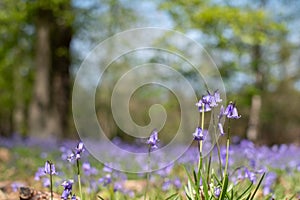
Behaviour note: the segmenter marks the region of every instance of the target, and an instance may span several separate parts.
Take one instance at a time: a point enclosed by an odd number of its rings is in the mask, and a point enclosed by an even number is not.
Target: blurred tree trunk
[[[60,25],[56,24],[53,30],[52,39],[52,46],[53,52],[52,56],[53,62],[51,77],[52,86],[51,91],[52,92],[53,110],[54,119],[58,120],[57,122],[59,126],[60,136],[67,136],[68,128],[68,124],[69,114],[71,82],[70,77],[70,73],[69,68],[71,64],[70,55],[69,49],[72,36],[72,27],[68,25],[64,24],[65,25]]]
[[[255,44],[252,48],[252,66],[254,70],[255,76],[255,85],[257,90],[257,94],[252,96],[251,103],[250,113],[249,118],[247,133],[247,137],[248,139],[253,141],[257,141],[259,132],[260,110],[261,112],[261,98],[260,94],[264,89],[264,78],[261,66],[262,58],[261,51],[261,47],[259,44]]]
[[[22,135],[20,136],[25,136],[26,134],[26,108],[24,97],[24,92],[23,92],[25,88],[24,85],[24,81],[20,72],[20,69],[21,68],[17,67],[13,70],[13,74],[14,78],[13,77],[14,84],[13,82],[14,88],[13,94],[14,96],[14,105],[12,113],[13,117],[13,132]]]
[[[52,131],[48,129],[48,121],[50,106],[50,79],[49,81],[50,74],[51,64],[52,66],[51,58],[50,35],[50,26],[51,24],[50,19],[49,12],[44,12],[44,14],[40,11],[37,17],[35,27],[36,25],[36,38],[35,61],[35,67],[36,69],[35,74],[35,78],[33,88],[33,96],[29,111],[29,131],[32,136],[40,136],[45,137],[52,133]]]
[[[33,97],[29,112],[29,132],[32,136],[46,138],[52,137],[57,138],[63,137],[66,133],[68,126],[70,90],[70,75],[69,71],[70,63],[69,47],[72,36],[72,29],[71,24],[59,18],[61,16],[55,16],[53,11],[50,8],[45,10],[41,9],[37,12],[36,19],[36,48],[35,53],[36,69],[35,80],[33,88]],[[69,2],[67,1],[60,8],[65,10],[69,6]]]

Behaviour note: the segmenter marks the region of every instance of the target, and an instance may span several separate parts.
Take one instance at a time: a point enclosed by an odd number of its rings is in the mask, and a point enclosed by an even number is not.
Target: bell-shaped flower
[[[155,129],[154,129],[147,141],[147,143],[150,147],[152,149],[156,149],[158,148],[157,144],[159,143],[158,134],[157,130]]]
[[[204,140],[205,136],[205,134],[206,136],[208,131],[207,130],[203,130],[199,127],[198,126],[193,134],[194,138],[194,140],[198,141],[203,140]]]
[[[44,169],[45,174],[49,174],[53,175],[57,173],[56,172],[55,165],[50,161],[46,161]]]

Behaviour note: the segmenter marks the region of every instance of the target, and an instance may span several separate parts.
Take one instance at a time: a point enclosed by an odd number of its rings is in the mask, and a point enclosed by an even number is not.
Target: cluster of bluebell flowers
[[[84,146],[82,142],[79,142],[76,148],[75,147],[75,152],[71,153],[68,157],[67,160],[71,162],[72,161],[77,160],[81,158],[81,153],[83,153],[85,151]]]
[[[150,150],[153,150],[158,148],[159,139],[158,138],[158,131],[155,129],[154,129],[147,141],[148,146],[149,144]]]
[[[199,110],[199,112],[207,112],[212,110],[213,108],[218,106],[218,103],[222,102],[222,99],[220,98],[220,94],[217,90],[212,94],[208,91],[208,95],[203,95],[202,97],[196,104]],[[217,126],[221,135],[225,134],[221,120],[225,116],[229,119],[238,119],[241,117],[238,113],[235,103],[232,102],[231,101],[225,109],[221,104],[220,113],[218,117],[218,122]],[[194,139],[198,141],[204,139],[205,133],[206,131],[199,127],[198,126],[193,134],[194,138]]]
[[[69,197],[70,196],[71,196],[71,200],[76,200],[76,198],[75,194],[72,194],[72,188],[74,181],[72,180],[68,180],[66,181],[65,181],[61,184],[64,188],[64,190],[61,196],[61,199],[67,200]]]

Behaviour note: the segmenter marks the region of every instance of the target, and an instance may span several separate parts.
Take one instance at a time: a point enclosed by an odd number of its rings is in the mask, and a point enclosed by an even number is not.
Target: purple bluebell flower
[[[67,200],[68,198],[72,193],[72,188],[74,181],[72,180],[67,180],[69,181],[65,181],[61,184],[64,188],[64,190],[61,196],[61,199]]]
[[[70,191],[68,190],[63,190],[61,197],[61,199],[67,200],[70,194]]]
[[[228,106],[226,108],[223,114],[227,116],[227,118],[232,119],[238,119],[242,116],[238,115],[238,113],[237,109],[234,103],[230,102]]]
[[[49,187],[51,183],[49,178],[45,177],[42,179],[43,186],[45,187]]]
[[[19,182],[13,182],[12,184],[11,182],[11,187],[13,191],[13,192],[17,192],[19,188],[24,186],[24,184]]]
[[[113,171],[112,168],[108,167],[109,166],[104,165],[103,170],[102,168],[103,172],[110,173]]]
[[[114,192],[121,191],[122,193],[122,184],[118,182],[117,182],[115,183],[114,184]]]
[[[214,190],[214,195],[217,197],[219,197],[221,192],[221,188],[219,187],[215,187]]]
[[[224,105],[221,105],[220,110],[220,112],[218,116],[219,120],[219,123],[225,114],[224,115],[225,111],[225,110],[223,106]]]
[[[64,188],[66,190],[67,189],[68,190],[72,190],[72,185],[73,187],[74,180],[70,179],[70,180],[65,181],[61,184]]]
[[[199,100],[200,101],[195,104],[198,108],[199,112],[203,112],[204,109],[204,113],[205,112],[211,111],[210,103],[206,102],[206,100],[203,100],[203,98]]]
[[[253,183],[255,183],[256,179],[256,177],[255,173],[248,170],[248,168],[245,168],[245,178],[247,178]]]
[[[214,98],[217,103],[223,102],[222,101],[222,99],[220,98],[220,94],[217,89],[214,93]]]
[[[158,148],[157,144],[159,143],[158,134],[157,130],[155,129],[154,129],[147,141],[147,143],[150,147],[152,149],[156,149]]]
[[[266,195],[267,195],[272,192],[272,185],[276,182],[277,176],[277,174],[273,172],[269,172],[271,173],[267,173],[265,179],[264,178],[263,190],[263,194]]]
[[[201,113],[204,109],[204,113],[205,112],[211,111],[212,108],[218,106],[218,103],[222,102],[222,100],[218,91],[215,91],[214,94],[210,94],[209,90],[208,93],[209,94],[202,96],[202,98],[196,104],[196,105]]]
[[[218,123],[218,128],[220,132],[221,135],[224,135],[225,134],[223,128],[223,126],[221,122]]]
[[[182,186],[181,182],[179,178],[175,178],[173,181],[173,185],[174,185],[176,189],[180,189]]]
[[[79,142],[75,150],[76,150],[76,159],[80,159],[81,155],[81,153],[85,151],[84,146],[82,142]]]
[[[76,195],[74,193],[71,198],[71,200],[76,200]]]
[[[44,169],[45,174],[49,174],[53,175],[56,174],[55,165],[50,161],[46,161]]]
[[[84,146],[85,145],[81,142],[79,142],[75,149],[75,152],[71,153],[67,158],[67,159],[69,162],[80,159],[81,157],[81,153],[85,151]]]
[[[213,95],[210,95],[210,105],[209,103],[210,107],[217,107],[218,105],[218,103],[222,102],[222,98],[221,100],[220,95],[218,91],[215,91]]]
[[[68,155],[67,160],[70,162],[74,161],[76,158],[75,154],[74,153],[70,153],[72,154]]]
[[[86,176],[87,174],[87,176],[96,175],[98,173],[97,169],[91,166],[89,162],[85,162],[82,164],[82,168]]]
[[[169,190],[171,186],[172,182],[168,179],[167,179],[163,182],[162,186],[162,190],[165,191]]]
[[[204,140],[204,138],[208,131],[206,130],[203,131],[200,127],[197,127],[194,133],[193,132],[194,140],[198,141],[203,140]]]
[[[103,186],[105,186],[111,183],[112,179],[111,174],[106,174],[106,175],[98,180],[98,182],[103,184]]]
[[[43,167],[39,167],[36,173],[35,174],[34,180],[35,179],[37,181],[39,181],[40,180],[42,176],[46,175],[45,171]]]

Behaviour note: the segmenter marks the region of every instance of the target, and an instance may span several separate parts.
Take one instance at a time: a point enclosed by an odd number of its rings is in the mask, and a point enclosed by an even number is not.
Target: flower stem
[[[80,199],[83,200],[82,195],[81,183],[80,172],[80,166],[79,159],[76,160],[77,164],[77,169],[78,183],[79,187]]]
[[[224,175],[223,177],[225,177],[227,174],[229,159],[229,155],[230,139],[230,118],[228,121],[228,131],[226,145],[226,160],[225,164]],[[225,182],[225,179],[224,180]]]
[[[50,190],[51,200],[53,200],[53,188],[52,173],[52,162],[49,161],[50,169]]]
[[[219,163],[219,167],[221,178],[222,180],[223,178],[222,163],[220,151],[220,147],[217,135],[217,129],[215,121],[214,111],[212,114],[213,114],[213,119],[214,131],[215,135],[214,133],[217,149],[218,159]]]
[[[197,194],[199,195],[200,182],[201,176],[202,167],[203,159],[202,150],[203,152],[203,140],[199,140],[201,141],[198,141],[199,157],[198,167],[197,180]],[[202,109],[203,107],[202,111],[201,122],[201,128],[204,133],[204,104],[202,104]]]
[[[150,158],[151,146],[150,147],[149,145],[148,152],[147,167],[148,165],[147,169],[148,168],[146,175],[146,186],[144,196],[144,200],[146,200],[146,198],[148,190],[150,178],[150,171],[149,173],[150,167]]]

